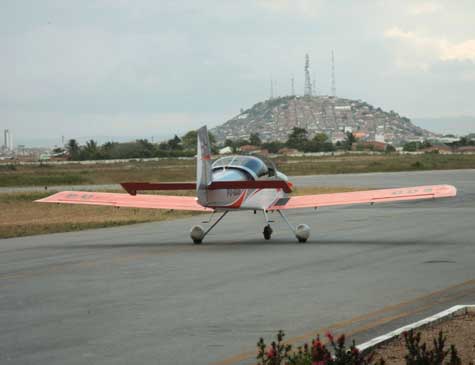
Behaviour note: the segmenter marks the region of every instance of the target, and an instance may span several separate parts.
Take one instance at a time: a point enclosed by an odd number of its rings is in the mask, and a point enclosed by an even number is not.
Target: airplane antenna
[[[271,77],[270,84],[270,100],[274,99],[274,87],[273,80]]]
[[[316,83],[316,75],[315,71],[313,75],[312,86],[312,91],[313,95],[317,96]]]

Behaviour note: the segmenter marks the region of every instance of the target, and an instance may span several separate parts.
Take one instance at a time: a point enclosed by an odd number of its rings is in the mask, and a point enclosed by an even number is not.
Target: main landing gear
[[[228,211],[224,211],[222,215],[205,231],[202,226],[196,225],[198,226],[193,226],[190,232],[190,236],[195,244],[201,244],[206,235],[227,215]],[[213,216],[212,214],[209,221],[202,223],[209,223]]]
[[[294,228],[288,220],[286,216],[279,209],[277,211],[293,233],[297,239],[299,243],[305,243],[308,239],[310,235],[310,227],[305,224],[300,224]],[[268,240],[271,238],[273,231],[270,225],[271,221],[268,216],[267,211],[263,211],[267,224],[264,228],[263,234],[265,239]]]
[[[224,211],[220,217],[206,230],[202,226],[198,225],[192,227],[190,231],[190,236],[194,244],[201,244],[203,240],[210,231],[226,216],[229,211]],[[308,239],[310,235],[310,227],[304,224],[300,224],[295,227],[290,223],[285,215],[280,210],[276,210],[294,234],[297,239],[299,243],[305,243]],[[273,230],[270,224],[274,222],[270,220],[268,216],[267,211],[263,210],[264,216],[265,216],[266,224],[263,231],[263,235],[265,240],[270,240],[272,236]],[[209,220],[202,223],[210,223],[213,217],[213,214]]]

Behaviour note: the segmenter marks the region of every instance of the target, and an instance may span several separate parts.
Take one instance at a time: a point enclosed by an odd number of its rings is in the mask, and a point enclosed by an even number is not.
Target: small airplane
[[[200,244],[212,229],[230,212],[241,210],[262,211],[265,219],[263,235],[267,241],[271,238],[273,231],[271,227],[268,212],[276,211],[286,223],[299,242],[303,243],[307,241],[310,235],[310,227],[305,224],[292,225],[284,214],[285,210],[368,203],[372,204],[377,203],[453,197],[457,194],[456,187],[449,185],[435,185],[326,194],[298,196],[290,196],[293,185],[284,174],[277,170],[272,162],[252,156],[228,156],[218,159],[212,164],[210,143],[207,129],[205,125],[197,131],[197,176],[196,183],[180,182],[167,183],[127,182],[121,184],[128,194],[78,191],[64,191],[36,201],[46,203],[82,204],[108,206],[158,209],[213,212],[211,218],[207,221],[210,225],[206,230],[198,225],[191,227],[190,236],[195,244]],[[196,190],[196,197],[142,194],[136,192],[151,190]],[[222,214],[211,224],[215,212]]]

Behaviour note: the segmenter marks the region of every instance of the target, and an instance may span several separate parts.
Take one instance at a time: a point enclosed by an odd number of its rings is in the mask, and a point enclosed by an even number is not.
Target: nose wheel
[[[263,231],[263,235],[265,239],[266,240],[270,240],[271,236],[273,232],[273,231],[270,225],[269,224],[265,226]]]

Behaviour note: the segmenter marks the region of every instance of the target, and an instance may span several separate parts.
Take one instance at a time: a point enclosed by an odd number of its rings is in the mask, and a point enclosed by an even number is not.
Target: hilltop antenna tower
[[[274,99],[274,87],[273,80],[271,77],[270,84],[270,100]]]
[[[334,97],[336,97],[336,89],[335,72],[335,63],[334,56],[334,52],[332,49],[331,56],[331,95]]]
[[[304,71],[305,79],[304,92],[304,96],[311,96],[312,94],[312,85],[309,70],[310,63],[308,54],[306,54],[305,57],[305,64]]]
[[[315,71],[313,75],[312,86],[312,94],[315,96],[317,96],[316,83],[316,73]]]
[[[291,80],[291,95],[294,96],[295,96],[295,87],[294,82],[294,78],[292,75]]]

